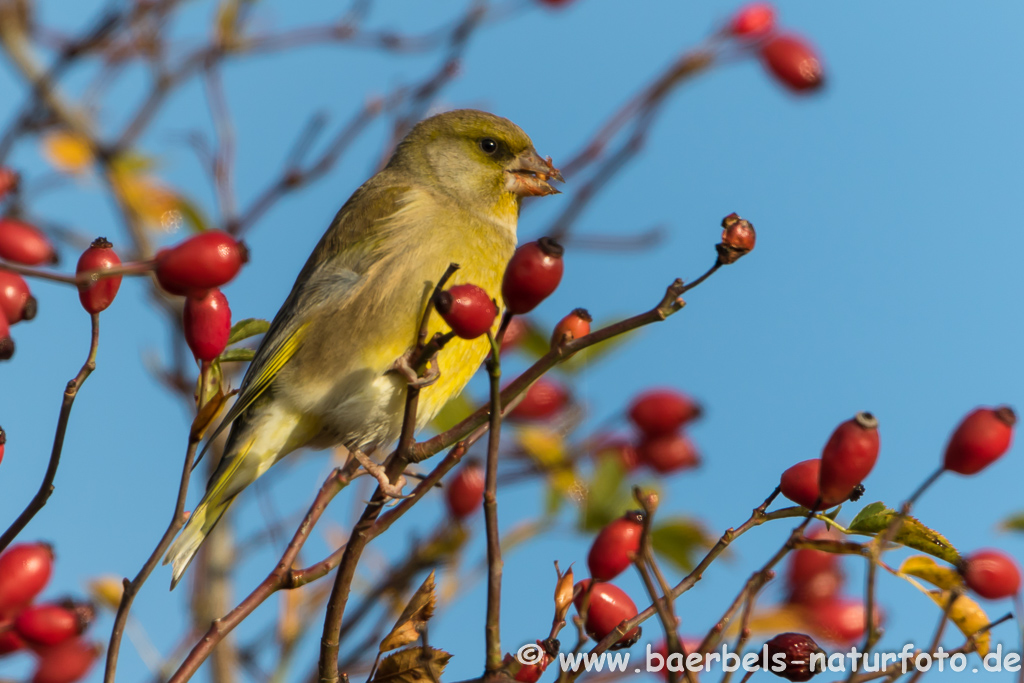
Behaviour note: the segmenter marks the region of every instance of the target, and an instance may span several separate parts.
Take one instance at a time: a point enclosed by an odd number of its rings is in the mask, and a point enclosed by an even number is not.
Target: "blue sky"
[[[617,355],[587,367],[574,384],[592,427],[615,423],[631,396],[650,385],[675,385],[704,401],[708,415],[692,432],[706,460],[700,471],[662,480],[664,513],[698,515],[714,533],[742,522],[790,464],[817,455],[834,426],[861,409],[881,419],[882,453],[866,498],[897,504],[936,466],[949,433],[963,414],[978,404],[1024,405],[1020,353],[1024,326],[1016,300],[1023,236],[1015,224],[1022,178],[1018,82],[1024,9],[1017,3],[835,3],[780,1],[781,20],[819,46],[828,72],[828,88],[814,97],[790,97],[752,60],[722,66],[680,90],[666,107],[638,158],[602,191],[578,223],[580,235],[626,235],[664,224],[667,239],[649,252],[568,250],[564,285],[537,312],[537,321],[550,326],[572,307],[585,306],[600,320],[649,308],[675,276],[692,279],[711,263],[720,217],[735,210],[758,227],[757,251],[690,294],[682,314],[635,336]],[[22,536],[54,541],[60,558],[48,596],[82,592],[83,580],[101,574],[134,575],[168,522],[186,438],[188,414],[146,371],[147,358],[166,353],[168,332],[149,306],[142,283],[126,281],[116,304],[104,314],[98,368],[76,403],[54,498]],[[518,122],[556,163],[570,156],[622,100],[724,20],[735,4],[578,0],[559,12],[530,6],[473,38],[460,77],[442,91],[438,105],[482,107]],[[324,109],[337,126],[374,95],[422,77],[438,64],[438,54],[396,57],[348,47],[316,46],[277,56],[232,61],[224,72],[238,139],[237,190],[243,206],[272,179],[309,113]],[[38,319],[16,327],[17,356],[0,368],[0,420],[10,439],[0,473],[0,521],[15,517],[42,477],[63,385],[76,371],[86,352],[88,320],[71,291],[40,282]],[[271,317],[334,212],[375,166],[386,133],[374,125],[320,184],[278,203],[247,237],[254,260],[226,290],[236,317]],[[996,545],[1024,559],[1023,539],[997,532],[997,521],[1024,506],[1018,487],[1024,467],[1018,449],[977,477],[946,476],[920,504],[917,514],[963,550]],[[553,559],[583,570],[588,544],[567,518],[529,548],[506,556],[503,634],[506,651],[547,633]],[[702,632],[712,624],[752,570],[780,544],[790,527],[785,522],[753,531],[678,604],[685,633]],[[174,133],[210,126],[200,88],[190,85],[173,98],[140,144],[163,159],[160,175],[210,211],[214,200],[192,154]],[[455,681],[481,671],[484,584],[475,580],[431,627],[431,641],[455,654],[447,678]],[[122,244],[125,240],[94,178],[45,195],[37,212]],[[885,576],[879,590],[889,617],[884,647],[929,640],[937,615],[922,594]],[[186,618],[182,594],[165,592],[170,575],[160,568],[137,601],[134,614],[165,654],[176,644]],[[264,489],[282,510],[305,508],[328,465],[325,454],[310,454],[275,469]],[[364,579],[434,526],[442,515],[439,495],[367,552]],[[414,32],[442,23],[463,4],[402,1],[377,7],[369,23]],[[333,17],[333,2],[257,3],[254,24],[266,31]],[[499,496],[504,529],[540,511],[543,489],[520,484]],[[100,3],[47,2],[40,7],[40,20],[71,29],[84,25]],[[520,236],[537,238],[575,190],[569,177],[564,196],[546,199],[523,214]],[[270,568],[278,550],[254,554],[237,574],[236,593],[246,594]],[[24,91],[6,61],[0,71],[0,121],[10,121]],[[188,4],[176,29],[184,38],[212,21],[209,3]],[[236,504],[235,522],[250,533],[263,525],[255,494]],[[358,490],[337,500],[324,523],[343,530],[360,499]],[[18,147],[14,159],[30,178],[47,170],[31,140]],[[121,655],[120,680],[144,680],[147,668],[129,645]],[[116,102],[133,103],[146,79],[134,71],[115,92]],[[459,571],[469,574],[483,554],[480,519]],[[0,675],[19,675],[31,665],[27,659],[0,664]],[[102,120],[112,130],[122,125],[125,107],[113,106]],[[295,676],[315,661],[315,644],[305,644]],[[630,574],[619,583],[640,602],[642,585]],[[849,561],[849,592],[856,592],[861,568]],[[316,537],[305,557],[321,556],[328,544]],[[91,632],[104,641],[110,629],[107,616]],[[1013,644],[1016,629],[1004,625],[997,638]],[[89,73],[74,73],[68,87],[79,90]],[[779,588],[768,586],[765,604],[778,597]],[[993,618],[1011,606],[991,603]]]

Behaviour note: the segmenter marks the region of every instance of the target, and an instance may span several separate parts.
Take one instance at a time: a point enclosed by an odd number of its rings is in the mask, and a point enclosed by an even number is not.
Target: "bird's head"
[[[519,202],[523,196],[540,196],[559,193],[551,184],[552,180],[563,181],[562,176],[549,159],[542,158],[536,151],[531,140],[522,129],[507,119],[477,110],[455,110],[429,118],[414,127],[398,147],[389,165],[399,166],[440,190],[479,211],[518,212]]]

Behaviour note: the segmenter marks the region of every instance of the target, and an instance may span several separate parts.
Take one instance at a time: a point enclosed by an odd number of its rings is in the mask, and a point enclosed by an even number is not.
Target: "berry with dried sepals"
[[[553,331],[550,342],[551,347],[557,347],[566,337],[570,341],[585,336],[590,333],[592,318],[588,311],[583,308],[576,308],[556,325]]]
[[[208,290],[223,286],[233,279],[248,260],[248,251],[245,245],[223,231],[205,231],[188,239],[173,247],[159,251],[155,259],[156,277],[161,287],[169,293],[197,298],[202,298]]]
[[[490,331],[498,314],[497,306],[483,288],[473,284],[459,284],[439,293],[435,299],[435,306],[439,314],[458,337],[465,339],[475,339]]]
[[[33,319],[38,311],[37,301],[32,294],[26,281],[19,274],[0,268],[0,317],[4,317],[10,325]]]
[[[1000,406],[994,408],[984,407],[977,408],[966,416],[953,433],[945,451],[943,465],[944,469],[967,475],[977,473],[998,459],[1008,450],[1011,443],[1016,419],[1014,411],[1009,406]]]
[[[824,447],[821,459],[819,483],[820,494],[824,500],[837,504],[849,498],[855,487],[867,477],[876,463],[880,448],[878,429],[878,420],[869,412],[860,412],[853,418],[844,422],[837,427]]]
[[[720,244],[716,246],[719,256],[719,262],[723,264],[729,264],[733,263],[746,254],[753,250],[756,240],[756,233],[752,224],[748,221],[739,217],[735,212],[725,217],[722,221],[723,230]]]
[[[516,250],[507,267],[503,278],[502,289],[503,300],[508,310],[514,314],[523,314],[532,310],[556,290],[562,278],[564,267],[563,258],[564,248],[554,240],[548,237],[543,237],[538,240],[522,245]]]
[[[116,296],[122,281],[121,275],[106,277],[101,277],[94,283],[79,289],[79,298],[84,309],[91,314],[99,313],[109,307]],[[93,241],[89,248],[84,251],[77,264],[76,275],[81,275],[90,271],[107,270],[121,265],[120,259],[114,251],[110,242],[103,236]]]
[[[644,519],[643,513],[638,510],[632,510],[605,526],[594,540],[588,555],[588,565],[592,579],[599,581],[608,581],[616,577],[632,564],[634,557],[639,551]]]
[[[94,609],[89,603],[79,603],[69,600],[58,604],[42,604],[32,605],[21,611],[15,620],[14,627],[22,638],[33,645],[53,646],[83,633],[96,615]]]
[[[40,230],[31,224],[12,218],[0,218],[0,258],[23,265],[34,266],[45,264],[54,264],[58,262],[57,253],[48,237]]]
[[[822,87],[825,81],[823,66],[816,50],[802,37],[791,34],[773,36],[760,46],[760,57],[767,70],[781,83],[794,92],[803,93],[814,91]]]

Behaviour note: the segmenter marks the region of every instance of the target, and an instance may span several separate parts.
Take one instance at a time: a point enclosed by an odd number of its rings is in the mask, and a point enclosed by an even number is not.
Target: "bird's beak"
[[[548,182],[552,180],[564,182],[562,175],[553,165],[550,157],[545,159],[540,157],[535,150],[531,148],[520,154],[510,162],[506,169],[506,189],[520,196],[542,196],[560,193]]]

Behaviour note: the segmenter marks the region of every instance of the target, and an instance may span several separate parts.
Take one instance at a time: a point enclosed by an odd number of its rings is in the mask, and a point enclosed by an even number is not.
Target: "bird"
[[[565,182],[549,158],[539,156],[529,136],[512,121],[487,112],[465,109],[441,113],[417,123],[396,147],[387,164],[353,193],[336,215],[298,275],[291,290],[263,338],[247,370],[235,402],[209,440],[230,428],[221,461],[207,483],[205,494],[166,553],[163,564],[171,564],[173,590],[203,542],[237,495],[288,453],[303,447],[328,448],[341,446],[380,482],[382,491],[391,498],[400,495],[403,478],[391,483],[371,456],[396,441],[401,430],[407,387],[416,377],[409,364],[430,293],[451,264],[459,264],[449,283],[473,283],[483,288],[503,310],[500,281],[515,249],[521,199],[560,193],[551,181]],[[416,418],[417,431],[427,425],[447,401],[460,393],[491,349],[486,336],[475,340],[453,339],[435,357],[432,376],[421,390]],[[428,338],[447,329],[435,311],[428,318]]]

